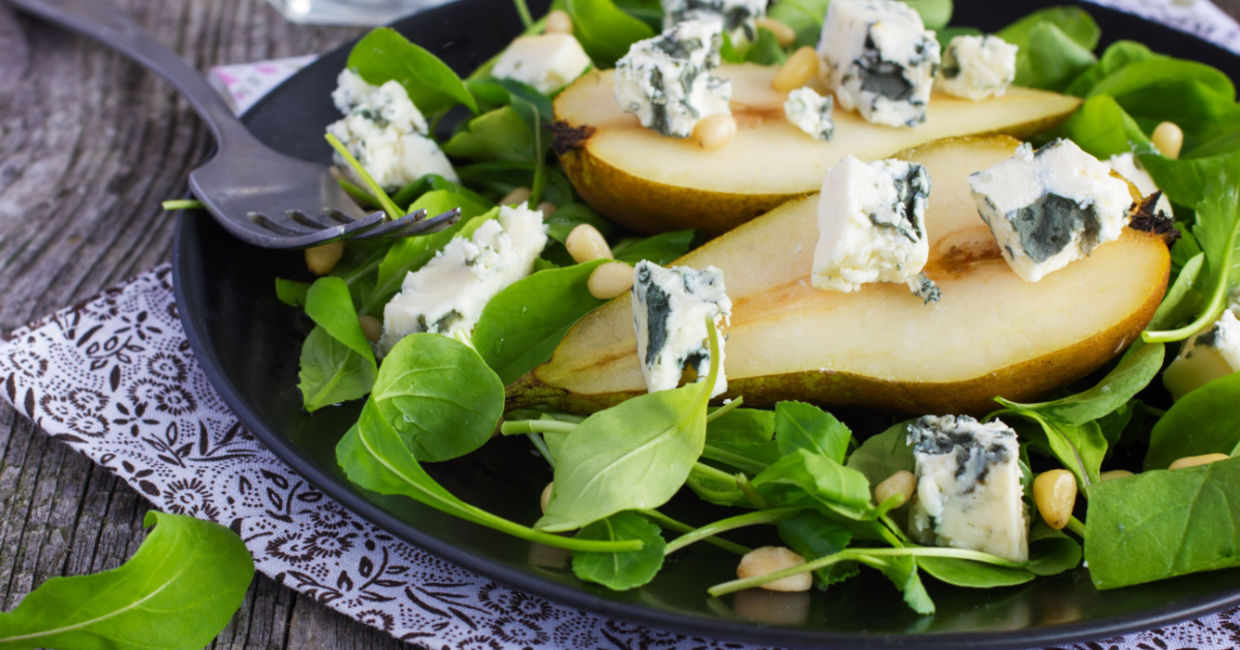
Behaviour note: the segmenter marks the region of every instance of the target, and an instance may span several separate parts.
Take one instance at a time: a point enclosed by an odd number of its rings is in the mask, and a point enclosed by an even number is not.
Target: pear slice
[[[1019,142],[1006,136],[955,138],[904,153],[899,157],[924,163],[933,181],[926,217],[931,252],[924,272],[942,288],[941,302],[925,305],[902,284],[874,283],[850,294],[816,289],[809,282],[817,233],[817,195],[794,200],[711,241],[674,263],[698,268],[719,266],[734,307],[727,340],[726,372],[731,396],[743,395],[747,404],[767,404],[784,399],[804,400],[828,406],[857,406],[913,413],[983,413],[995,407],[994,395],[1025,402],[1094,370],[1123,350],[1148,322],[1163,295],[1169,270],[1169,253],[1160,236],[1127,228],[1120,239],[1099,246],[1091,255],[1030,284],[1009,268],[968,192],[967,175],[1012,156]],[[637,355],[630,298],[625,295],[588,314],[567,335],[549,360],[509,387],[510,407],[546,402],[565,411],[589,412],[645,391]]]
[[[692,141],[665,136],[640,126],[635,115],[624,113],[613,95],[613,70],[595,71],[582,77],[559,95],[555,102],[556,149],[562,166],[576,190],[592,207],[628,228],[647,233],[697,227],[714,236],[794,198],[818,191],[825,172],[849,153],[863,160],[881,159],[906,149],[946,137],[1003,132],[1021,137],[1043,130],[1067,117],[1080,103],[1079,98],[1024,88],[1012,88],[1002,96],[977,102],[936,93],[929,104],[927,122],[916,127],[895,128],[867,123],[855,111],[835,110],[835,135],[831,141],[815,140],[786,121],[783,106],[788,94],[773,91],[770,84],[778,68],[744,64],[719,66],[714,73],[733,82],[732,111],[739,125],[737,136],[721,149],[705,150]]]

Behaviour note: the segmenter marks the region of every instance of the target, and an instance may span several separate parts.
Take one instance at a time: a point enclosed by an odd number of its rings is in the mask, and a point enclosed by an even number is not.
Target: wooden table
[[[211,147],[210,138],[186,104],[166,83],[101,46],[15,12],[0,0],[0,278],[0,332],[5,332],[169,260],[175,220],[160,210],[159,201],[186,194],[186,176]],[[143,537],[141,522],[149,504],[119,479],[45,435],[5,404],[0,407],[0,609],[9,610],[34,587],[52,576],[89,573],[115,567],[134,552]],[[116,0],[149,30],[199,68],[321,52],[358,34],[359,29],[298,26],[288,23],[263,0]],[[258,574],[239,612],[212,645],[216,648],[389,648],[403,645]],[[1240,15],[1240,0],[1220,0],[1218,4],[1233,16]]]

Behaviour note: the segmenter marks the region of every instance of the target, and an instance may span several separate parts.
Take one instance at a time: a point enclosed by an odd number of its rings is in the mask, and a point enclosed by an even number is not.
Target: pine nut
[[[377,317],[364,314],[359,316],[359,323],[366,338],[372,343],[376,343],[381,338],[382,332],[382,323]]]
[[[805,563],[804,558],[785,547],[765,546],[753,550],[743,556],[737,568],[737,577],[743,579],[763,575]],[[812,575],[809,571],[786,577],[760,586],[760,588],[772,591],[791,592],[808,591],[812,585]]]
[[[609,246],[599,231],[592,225],[583,223],[574,227],[565,240],[565,245],[571,257],[578,263],[583,263],[597,259],[612,259],[612,253]]]
[[[726,145],[735,137],[737,130],[737,123],[731,114],[715,114],[704,118],[698,121],[692,133],[692,138],[702,148],[710,150],[717,149]]]
[[[543,201],[536,206],[536,209],[541,212],[544,219],[551,216],[558,208],[556,205],[548,201]]]
[[[599,265],[591,274],[587,281],[587,288],[591,295],[600,300],[609,300],[621,295],[630,289],[633,283],[633,267],[623,262],[610,262]]]
[[[817,75],[820,63],[818,55],[814,48],[807,46],[803,46],[797,50],[789,57],[778,71],[771,82],[771,88],[777,92],[785,93],[803,86]]]
[[[1053,529],[1060,530],[1066,526],[1071,517],[1077,494],[1077,483],[1072,473],[1063,469],[1045,471],[1036,477],[1033,483],[1034,502],[1044,521]]]
[[[527,187],[517,187],[512,190],[499,201],[499,205],[517,205],[526,202],[529,198],[531,194],[531,189]]]
[[[767,30],[773,33],[780,47],[787,47],[795,43],[797,36],[795,31],[788,25],[778,20],[764,16],[755,20],[756,26]]]
[[[1132,476],[1135,474],[1131,471],[1120,469],[1103,472],[1099,474],[1099,481],[1102,482]]]
[[[1166,157],[1176,159],[1181,152],[1184,136],[1183,132],[1179,126],[1172,122],[1164,121],[1157,125],[1151,135],[1151,140],[1154,146]]]
[[[1230,456],[1220,453],[1211,453],[1202,455],[1183,457],[1174,461],[1169,465],[1169,469],[1178,469],[1191,467],[1213,463],[1218,461],[1227,460]]]
[[[344,251],[344,241],[335,241],[329,243],[305,249],[304,254],[306,266],[315,276],[322,276],[330,273],[342,256]]]
[[[896,472],[878,484],[874,490],[874,498],[877,504],[882,504],[895,495],[900,495],[900,500],[893,508],[898,508],[902,506],[910,499],[916,488],[916,479],[912,472],[901,470]]]
[[[546,513],[552,494],[554,482],[552,481],[547,484],[541,493],[540,498],[540,510],[544,515]]]
[[[573,30],[573,24],[570,16],[565,10],[553,10],[547,14],[544,33],[551,34],[555,34],[559,33],[566,34],[572,34]]]

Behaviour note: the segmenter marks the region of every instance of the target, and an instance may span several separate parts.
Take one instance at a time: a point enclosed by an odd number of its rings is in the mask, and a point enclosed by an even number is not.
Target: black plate
[[[676,555],[655,581],[641,589],[618,593],[578,582],[562,564],[562,556],[541,554],[528,543],[461,521],[408,500],[358,491],[344,478],[334,462],[333,445],[356,417],[356,407],[333,408],[312,416],[302,411],[296,386],[299,349],[309,324],[299,312],[276,301],[273,276],[307,279],[301,253],[254,249],[228,236],[206,214],[183,214],[178,224],[174,263],[177,298],[188,339],[209,379],[245,425],[302,476],[362,516],[418,546],[502,582],[569,605],[628,620],[714,638],[792,646],[884,644],[931,647],[1047,645],[1120,634],[1195,616],[1240,603],[1240,571],[1221,571],[1103,593],[1095,592],[1083,570],[1013,588],[974,591],[930,584],[939,612],[933,617],[916,617],[882,578],[863,575],[822,595],[742,594],[715,600],[706,597],[705,586],[731,577],[735,558],[701,545]],[[338,117],[328,94],[348,55],[345,47],[329,53],[272,92],[244,118],[259,137],[277,149],[311,160],[328,161],[330,152],[322,137],[324,126]],[[544,463],[530,453],[527,441],[497,439],[466,459],[428,467],[434,476],[463,499],[520,522],[536,520],[538,495],[550,476]],[[394,26],[462,72],[475,68],[517,34],[516,16],[508,0],[462,0],[401,21]],[[1138,40],[1160,51],[1211,63],[1240,79],[1240,58],[1194,38],[1125,14],[1087,5],[1103,28],[1104,44],[1122,37]],[[1034,1],[956,0],[960,22],[992,31],[1037,7]],[[692,522],[708,520],[675,502]]]

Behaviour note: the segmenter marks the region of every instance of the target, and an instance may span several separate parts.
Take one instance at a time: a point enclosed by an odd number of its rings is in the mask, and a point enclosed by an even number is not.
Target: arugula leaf
[[[310,285],[309,283],[296,281],[277,277],[275,280],[275,290],[278,299],[285,304],[295,307],[300,307],[304,306],[306,299],[306,295]]]
[[[365,396],[375,379],[377,366],[373,352],[363,332],[347,285],[341,278],[321,277],[308,289],[306,296],[306,313],[317,324],[303,343],[300,359],[299,388],[302,393],[304,407],[312,412],[322,407]]]
[[[636,512],[624,511],[588,525],[575,535],[576,539],[597,540],[641,539],[645,545],[638,551],[604,553],[577,552],[573,554],[572,567],[574,574],[583,581],[601,584],[613,590],[621,591],[647,584],[663,566],[665,542],[657,525]]]
[[[1085,539],[1085,559],[1090,568],[1090,576],[1097,589],[1111,589],[1186,574],[1240,565],[1240,479],[1240,457],[1210,464],[1174,470],[1154,470],[1097,484],[1091,488],[1087,514],[1087,533]]]
[[[707,437],[702,456],[707,459],[726,464],[743,471],[757,473],[778,460],[782,454],[774,441],[775,415],[772,411],[752,409],[736,408],[708,421]]]
[[[805,558],[810,559],[832,555],[845,549],[852,540],[852,532],[845,526],[826,517],[816,511],[804,511],[792,517],[778,522],[779,538],[795,552]],[[814,571],[819,587],[824,589],[833,584],[846,580],[859,573],[855,563],[842,562]]]
[[[707,502],[722,506],[753,507],[749,498],[740,488],[735,475],[699,462],[694,464],[690,471],[685,483],[698,497]]]
[[[1143,44],[1133,41],[1121,40],[1114,43],[1108,47],[1095,65],[1082,73],[1065,89],[1065,93],[1082,97],[1089,95],[1092,88],[1102,79],[1131,63],[1162,56],[1153,52]]]
[[[876,485],[889,477],[895,472],[903,470],[913,472],[915,468],[913,449],[907,442],[907,426],[911,421],[907,420],[896,424],[864,441],[848,458],[846,466],[862,473],[872,485]]]
[[[1038,428],[1023,428],[1019,431],[1021,440],[1054,456],[1075,476],[1079,486],[1085,488],[1097,482],[1101,464],[1107,449],[1107,441],[1097,421],[1090,421],[1080,424],[1072,424],[1038,410],[1027,408],[1000,398],[995,399],[1009,408],[999,413],[1008,412],[1036,423]]]
[[[504,385],[471,347],[453,338],[437,334],[417,333],[403,338],[391,349],[379,371],[371,393],[371,400],[377,413],[395,429],[416,458],[422,461],[441,461],[459,457],[478,448],[490,438],[502,414],[504,405]],[[462,391],[461,386],[469,386],[469,391]]]
[[[696,234],[695,230],[690,229],[666,232],[641,239],[630,239],[619,242],[612,249],[614,259],[633,264],[645,259],[660,265],[665,265],[682,256],[689,250]]]
[[[1063,123],[1054,132],[1055,137],[1067,137],[1074,141],[1084,150],[1098,158],[1104,159],[1116,154],[1129,152],[1135,148],[1151,147],[1150,141],[1130,115],[1110,95],[1098,95],[1089,98]]]
[[[450,156],[481,160],[526,161],[530,159],[533,147],[533,139],[525,122],[512,106],[505,106],[482,114],[472,119],[443,146],[443,151]]]
[[[1096,47],[1101,36],[1101,29],[1090,15],[1082,8],[1071,6],[1057,6],[1036,11],[1021,18],[999,31],[997,35],[1006,41],[1024,48],[1029,44],[1033,31],[1041,24],[1053,25],[1079,47],[1091,51]]]
[[[0,614],[0,646],[16,648],[52,647],[69,648],[202,648],[220,632],[240,606],[253,574],[253,559],[236,533],[221,525],[187,516],[150,511],[145,516],[143,525],[155,527],[128,562],[115,569],[91,575],[51,578],[26,596],[12,611]]]
[[[549,215],[544,215],[544,220],[548,228],[548,236],[561,244],[565,244],[568,234],[577,226],[584,223],[592,225],[606,238],[614,228],[611,222],[603,218],[587,205],[580,203],[570,203],[563,205],[559,205],[556,210]]]
[[[476,101],[459,77],[448,65],[423,48],[407,40],[396,31],[386,27],[373,29],[352,48],[346,66],[354,70],[367,82],[374,85],[381,85],[390,80],[396,80],[402,85],[415,105],[424,113],[429,113],[458,104],[464,104],[474,114],[478,109]]]
[[[568,267],[539,271],[506,287],[487,303],[473,332],[473,344],[486,363],[494,370],[505,385],[514,381],[537,365],[547,360],[565,334],[581,317],[605,302],[590,294],[587,283],[592,271],[607,260],[596,260]]]
[[[373,400],[368,400],[363,407],[358,422],[341,438],[336,447],[337,462],[349,480],[361,488],[381,494],[403,496],[450,515],[524,540],[576,551],[601,552],[618,552],[639,550],[643,545],[642,540],[597,541],[573,539],[536,530],[516,523],[462,501],[428,475],[403,441],[401,436],[379,412]]]
[[[918,614],[927,615],[935,613],[935,606],[921,581],[918,569],[918,562],[914,557],[905,555],[885,556],[877,556],[864,553],[864,549],[856,549],[855,554],[856,560],[881,572],[901,591],[905,603]]]
[[[1145,469],[1159,469],[1168,467],[1174,460],[1184,457],[1213,453],[1222,453],[1233,456],[1240,454],[1240,396],[1240,373],[1234,373],[1214,380],[1188,393],[1175,402],[1153,427],[1148,451],[1144,463]]]
[[[572,19],[573,33],[598,68],[613,68],[616,60],[625,55],[632,43],[655,36],[655,31],[645,23],[621,10],[610,0],[566,0],[565,9]]]
[[[1024,568],[1007,567],[964,559],[932,557],[917,558],[917,565],[931,576],[945,583],[960,587],[979,588],[989,588],[1016,585],[1031,581],[1035,578],[1035,574]]]
[[[1090,49],[1080,44],[1056,25],[1049,22],[1038,22],[1028,31],[1026,43],[1021,44],[1017,56],[1016,73],[1013,84],[1043,89],[1060,90],[1097,61]]]
[[[838,463],[843,463],[852,436],[851,431],[832,415],[813,405],[792,401],[783,401],[776,404],[775,415],[775,432],[774,437],[781,455],[788,455],[799,449],[803,449],[813,454],[821,455]]]
[[[752,479],[751,484],[771,505],[813,507],[833,518],[861,521],[873,520],[878,515],[871,502],[869,483],[864,475],[825,456],[813,454],[803,449],[795,449]]]
[[[1084,391],[1049,402],[1023,404],[1000,400],[1009,407],[1035,411],[1045,416],[1070,425],[1082,425],[1105,416],[1120,408],[1147,386],[1161,369],[1164,356],[1164,347],[1161,343],[1145,344],[1138,342],[1127,350],[1117,365],[1099,383]]]
[[[536,528],[554,532],[575,529],[623,510],[656,508],[666,502],[681,486],[702,452],[706,435],[706,407],[719,370],[718,332],[710,322],[711,368],[705,380],[678,388],[640,395],[589,416],[569,434],[558,454],[554,478],[555,488],[545,513],[535,524]]]
[[[1155,330],[1172,328],[1187,321],[1201,308],[1202,296],[1193,289],[1203,268],[1205,260],[1204,253],[1199,252],[1188,259],[1181,267],[1146,329]]]
[[[1051,528],[1039,517],[1035,517],[1035,521],[1031,528],[1029,540],[1029,560],[1025,568],[1039,576],[1055,575],[1072,569],[1080,565],[1082,554],[1081,547],[1076,541],[1064,533]]]

